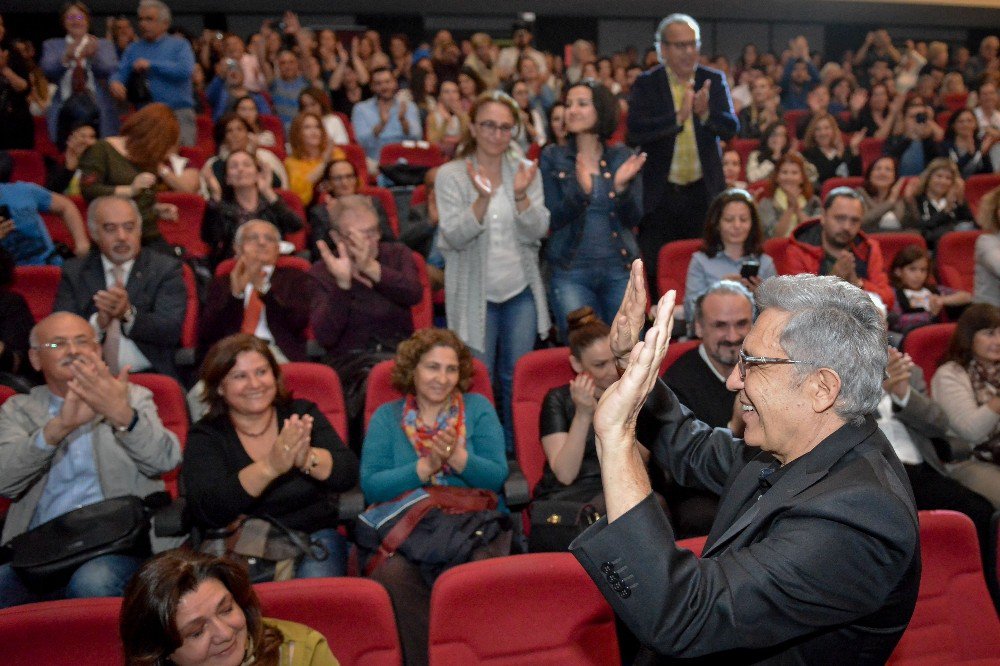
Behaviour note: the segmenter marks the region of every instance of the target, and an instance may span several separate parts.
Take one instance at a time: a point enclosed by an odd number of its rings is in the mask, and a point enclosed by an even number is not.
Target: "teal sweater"
[[[416,471],[417,455],[401,426],[404,400],[383,404],[374,414],[368,427],[362,451],[360,472],[362,489],[368,503],[384,502],[423,485]],[[468,462],[462,474],[453,474],[446,477],[447,485],[486,489],[500,493],[508,474],[503,432],[494,407],[483,395],[468,392],[464,395],[468,458]]]

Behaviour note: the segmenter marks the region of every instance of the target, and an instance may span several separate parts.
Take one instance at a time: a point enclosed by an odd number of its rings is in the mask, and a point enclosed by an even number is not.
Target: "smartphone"
[[[746,278],[757,277],[760,267],[760,262],[755,259],[749,259],[742,262],[740,273],[741,277]]]
[[[8,205],[0,205],[0,219],[11,219],[11,215],[10,210]]]

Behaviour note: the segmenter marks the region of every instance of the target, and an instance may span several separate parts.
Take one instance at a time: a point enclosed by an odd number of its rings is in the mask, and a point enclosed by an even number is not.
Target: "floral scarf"
[[[466,428],[464,410],[464,402],[461,391],[453,391],[450,404],[440,412],[434,425],[430,426],[421,423],[418,418],[418,408],[415,396],[411,394],[406,397],[401,422],[403,430],[419,457],[428,457],[432,452],[430,441],[439,433],[453,427],[456,433],[456,447],[464,445],[466,437]],[[449,465],[445,463],[439,471],[430,477],[431,485],[444,485],[446,476],[452,473]]]

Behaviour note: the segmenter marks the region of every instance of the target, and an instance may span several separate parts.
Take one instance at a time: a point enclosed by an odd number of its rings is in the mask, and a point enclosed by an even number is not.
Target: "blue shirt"
[[[30,529],[75,509],[98,502],[104,499],[96,464],[92,435],[96,422],[92,421],[73,431],[59,446],[66,447],[65,455],[50,468],[44,489],[29,526]],[[49,413],[53,418],[60,410],[65,399],[50,394]],[[45,441],[44,433],[40,430],[35,440],[36,447],[46,450],[50,447]]]
[[[377,96],[355,104],[352,113],[352,122],[358,142],[362,147],[369,158],[378,161],[383,146],[409,140],[421,140],[423,131],[416,104],[409,103],[405,114],[409,127],[409,133],[404,133],[399,118],[399,100],[394,100],[389,112],[388,121],[379,136],[375,136],[374,129],[380,122]]]
[[[0,206],[7,206],[15,226],[13,231],[1,241],[2,245],[14,258],[18,265],[41,265],[45,264],[62,265],[62,259],[55,251],[54,244],[39,213],[49,211],[51,206],[52,193],[37,184],[25,182],[0,184]]]
[[[214,122],[218,122],[221,117],[228,111],[230,111],[229,106],[234,100],[225,85],[225,81],[221,78],[217,76],[211,81],[206,90],[206,95],[213,110],[212,116]],[[272,113],[266,99],[261,93],[254,92],[250,92],[249,95],[255,104],[259,115],[264,115]]]
[[[126,84],[132,72],[133,65],[136,60],[144,59],[150,61],[150,66],[146,73],[150,91],[153,101],[163,103],[174,109],[194,108],[192,81],[195,61],[192,49],[188,41],[182,38],[169,35],[164,35],[154,42],[142,40],[133,43],[126,48],[121,57],[118,72],[111,76],[111,81]]]
[[[288,82],[278,77],[272,82],[270,90],[275,113],[283,122],[286,135],[289,131],[291,122],[298,113],[298,99],[301,92],[309,87],[309,83],[304,77],[300,76]]]
[[[708,291],[714,284],[728,275],[739,275],[743,261],[754,257],[749,255],[735,260],[720,249],[711,259],[704,252],[698,251],[693,254],[689,265],[685,286],[684,306],[687,322],[693,322],[695,301],[700,296]],[[763,280],[776,275],[776,268],[772,258],[766,254],[762,254],[757,257],[760,263],[758,277]]]
[[[916,176],[921,174],[925,167],[925,157],[923,143],[918,140],[913,140],[900,157],[898,166],[899,176],[903,177],[908,176]]]

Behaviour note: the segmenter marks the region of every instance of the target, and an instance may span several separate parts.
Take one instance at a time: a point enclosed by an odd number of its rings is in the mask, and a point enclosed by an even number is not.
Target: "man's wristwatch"
[[[112,428],[118,433],[123,433],[121,434],[132,432],[136,426],[139,420],[139,416],[138,411],[134,408],[132,408],[133,416],[128,425],[120,426],[112,424]]]

